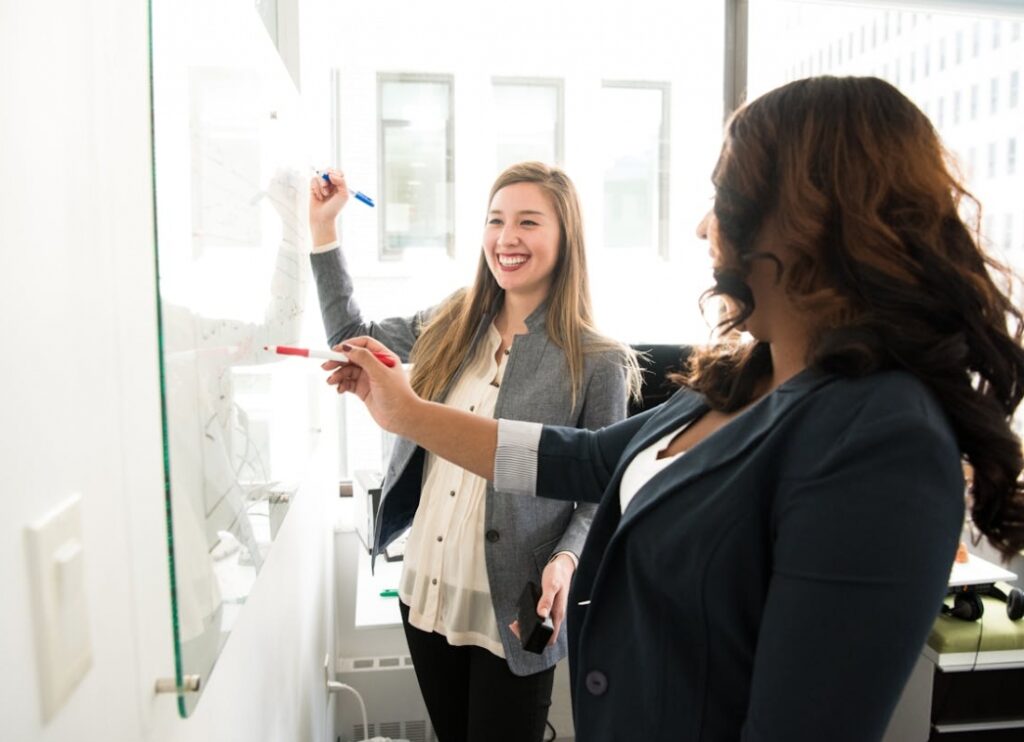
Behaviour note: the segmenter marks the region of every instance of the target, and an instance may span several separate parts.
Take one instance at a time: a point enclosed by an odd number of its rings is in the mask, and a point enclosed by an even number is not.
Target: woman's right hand
[[[395,353],[379,342],[367,335],[349,339],[333,349],[347,354],[350,362],[327,361],[321,365],[323,369],[332,372],[326,382],[336,387],[339,393],[351,392],[363,401],[374,420],[381,428],[400,435],[411,415],[411,411],[421,400],[412,389]],[[374,353],[383,353],[396,359],[394,366],[390,368],[375,357]]]
[[[326,181],[319,175],[313,176],[310,181],[309,222],[314,245],[322,245],[337,240],[337,235],[335,223],[339,213],[349,198],[349,193],[342,171],[329,169],[325,171],[331,182]]]

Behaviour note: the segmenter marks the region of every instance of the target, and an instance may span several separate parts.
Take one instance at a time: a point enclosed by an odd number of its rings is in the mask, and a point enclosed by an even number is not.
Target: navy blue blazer
[[[674,461],[646,484],[621,514],[618,494],[623,470],[637,452],[709,409],[701,396],[682,390],[660,407],[598,431],[544,426],[538,452],[537,495],[600,502],[574,579],[567,618],[577,738],[583,742],[651,740],[843,741],[862,742],[880,738],[940,607],[963,523],[964,489],[959,450],[946,415],[923,384],[901,371],[848,380],[806,369]]]

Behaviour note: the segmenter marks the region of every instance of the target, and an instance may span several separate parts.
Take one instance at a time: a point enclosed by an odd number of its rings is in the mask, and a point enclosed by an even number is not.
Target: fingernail
[[[341,349],[345,352],[349,352],[352,350],[352,346],[350,344],[344,343],[341,345]]]

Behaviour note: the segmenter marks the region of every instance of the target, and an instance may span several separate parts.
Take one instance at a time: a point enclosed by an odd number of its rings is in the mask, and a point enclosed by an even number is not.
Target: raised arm
[[[491,481],[495,480],[497,458],[500,477],[494,486],[504,492],[590,502],[598,502],[623,450],[653,410],[597,431],[545,426],[535,423],[488,419],[420,399],[412,390],[401,367],[387,368],[370,351],[390,353],[389,349],[371,337],[353,338],[342,346],[352,363],[325,362],[322,368],[332,372],[326,381],[340,391],[354,393],[362,399],[376,422],[384,429],[411,440],[442,458]]]
[[[497,421],[420,399],[412,390],[401,367],[388,368],[375,358],[371,351],[394,354],[390,349],[371,337],[363,336],[349,340],[341,346],[352,362],[344,365],[330,360],[322,365],[325,370],[332,371],[326,382],[337,387],[339,393],[349,392],[357,395],[364,403],[378,425],[384,429],[408,439],[467,470],[489,480],[494,479],[494,461],[497,442]]]
[[[338,242],[336,221],[349,196],[344,177],[338,170],[327,170],[330,183],[317,176],[310,180],[309,218],[312,241],[311,263],[316,283],[322,317],[329,346],[334,346],[351,337],[368,335],[386,344],[401,361],[406,362],[427,315],[422,311],[410,317],[394,317],[371,323],[364,319],[354,295],[353,282]]]

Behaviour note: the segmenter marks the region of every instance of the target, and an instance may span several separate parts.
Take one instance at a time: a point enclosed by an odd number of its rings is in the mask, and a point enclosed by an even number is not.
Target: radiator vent
[[[368,733],[364,733],[363,725],[359,723],[354,725],[352,729],[352,740],[359,741],[371,738],[376,735],[395,740],[408,740],[408,742],[436,742],[432,735],[428,738],[427,725],[425,721],[410,721],[408,722],[387,722],[379,724],[369,723]],[[337,742],[344,742],[345,738],[340,736]]]
[[[365,702],[368,720],[367,729],[363,728],[361,713],[355,698],[349,694],[338,694],[336,707],[338,742],[356,742],[376,736],[412,742],[437,742],[418,687],[411,659],[408,655],[348,658],[340,657],[336,660],[335,679],[358,690]]]

